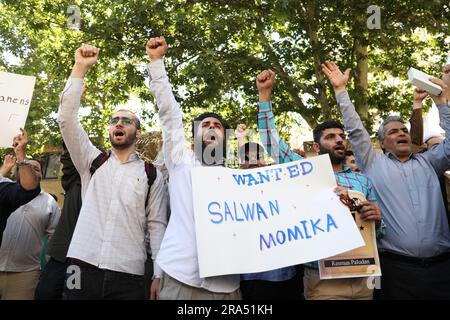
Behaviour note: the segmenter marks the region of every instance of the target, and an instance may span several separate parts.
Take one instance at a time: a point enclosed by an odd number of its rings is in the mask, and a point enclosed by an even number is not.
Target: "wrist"
[[[271,101],[271,93],[269,92],[259,92],[259,101],[262,102],[266,102]]]
[[[334,87],[335,95],[337,95],[345,91],[346,91],[346,86],[341,86],[339,87]]]
[[[148,57],[151,62],[159,60],[163,58],[165,56],[155,55],[148,55]]]
[[[71,75],[71,77],[78,78],[83,78],[89,69],[91,67],[84,64],[76,62],[73,67]]]
[[[413,109],[421,109],[422,107],[422,102],[420,101],[414,101],[413,104]]]

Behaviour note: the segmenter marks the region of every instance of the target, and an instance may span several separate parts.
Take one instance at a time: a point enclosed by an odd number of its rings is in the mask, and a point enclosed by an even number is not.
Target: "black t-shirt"
[[[0,246],[2,241],[3,233],[6,227],[8,217],[18,208],[23,205],[27,203],[39,195],[41,191],[40,186],[33,190],[28,191],[22,188],[20,184],[13,182],[1,182],[0,185]]]

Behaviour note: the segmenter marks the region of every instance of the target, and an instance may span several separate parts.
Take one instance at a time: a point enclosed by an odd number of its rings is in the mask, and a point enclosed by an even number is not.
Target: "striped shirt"
[[[272,112],[272,102],[260,102],[258,105],[259,109],[258,116],[258,127],[263,145],[272,158],[277,163],[284,163],[301,160],[303,158],[292,150],[284,140],[280,138],[278,131],[275,126],[273,110]],[[353,172],[349,167],[343,165],[343,170],[334,172],[338,185],[350,190],[362,192],[368,201],[377,204],[377,200],[375,190],[369,178],[362,174],[357,172]],[[382,238],[386,233],[386,226],[383,219],[381,219],[381,223],[377,228],[377,238]],[[307,266],[317,268],[317,263],[308,263]]]

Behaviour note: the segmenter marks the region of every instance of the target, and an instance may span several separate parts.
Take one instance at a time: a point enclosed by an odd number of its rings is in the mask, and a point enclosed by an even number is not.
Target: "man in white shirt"
[[[76,50],[74,67],[61,96],[58,120],[64,141],[82,181],[82,206],[67,255],[74,268],[68,268],[66,285],[62,297],[66,299],[144,299],[144,267],[147,254],[145,249],[155,258],[165,231],[167,220],[167,190],[162,176],[158,171],[152,183],[147,175],[145,163],[136,154],[136,140],[140,135],[140,121],[134,113],[126,110],[121,110],[113,114],[108,128],[112,149],[107,152],[107,160],[91,175],[91,164],[103,153],[93,145],[78,120],[78,113],[84,77],[88,70],[98,59],[99,49],[87,44]],[[152,296],[159,285],[159,278],[152,283]],[[154,268],[155,277],[162,273],[156,264]]]
[[[167,44],[163,37],[149,39],[146,49],[151,62],[147,65],[150,75],[150,89],[158,104],[160,122],[163,128],[163,148],[165,163],[169,173],[169,187],[171,214],[170,220],[157,258],[157,262],[164,272],[160,286],[159,299],[183,299],[187,300],[198,299],[240,299],[239,283],[240,275],[229,275],[207,278],[200,278],[196,242],[191,177],[191,169],[203,165],[224,165],[226,150],[226,122],[218,115],[214,113],[206,113],[199,116],[193,123],[194,151],[187,147],[183,128],[182,113],[174,97],[164,66],[163,58],[168,49]]]
[[[59,220],[60,214],[60,210],[54,198],[48,193],[42,191],[39,195],[31,201],[14,211],[8,219],[5,231],[4,232],[0,249],[0,299],[5,300],[32,300],[34,296],[34,292],[40,275],[40,256],[42,249],[44,237],[51,237]],[[11,157],[5,159],[4,164],[0,170],[0,175],[4,175],[15,165],[15,161],[11,161]],[[40,180],[41,177],[41,165],[36,160],[29,160],[30,165]],[[10,181],[9,179],[3,178],[2,181]]]

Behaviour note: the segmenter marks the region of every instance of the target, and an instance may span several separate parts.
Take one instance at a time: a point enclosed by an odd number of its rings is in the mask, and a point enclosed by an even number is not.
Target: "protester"
[[[12,213],[7,222],[7,225],[3,235],[2,244],[0,248],[0,299],[5,300],[29,300],[33,299],[35,290],[40,274],[40,255],[42,250],[44,237],[50,238],[53,233],[60,216],[60,211],[58,205],[51,195],[43,191],[38,196]],[[34,160],[30,160],[30,166],[32,166],[37,176],[41,179],[41,166],[39,162]],[[0,171],[10,171],[16,164],[6,160]],[[18,183],[21,178],[17,175]]]
[[[372,145],[369,135],[358,116],[346,90],[350,69],[342,73],[334,62],[327,61],[322,65],[322,69],[330,81],[334,89],[346,130],[359,167],[373,182],[388,230],[387,235],[379,241],[379,245],[382,273],[380,299],[447,299],[450,295],[450,232],[438,178],[449,167],[450,151],[449,137],[450,129],[449,89],[442,80],[436,79],[430,80],[442,88],[443,92],[439,97],[431,95],[440,113],[441,125],[446,132],[446,140],[433,149],[420,154],[412,154],[411,149],[411,137],[401,117],[392,115],[384,120],[378,131],[378,137],[384,154],[378,153]]]
[[[300,281],[302,280],[297,276],[295,265],[292,267],[284,268],[263,272],[244,274],[241,275],[241,281],[240,286],[243,300],[287,300],[300,299],[302,290]],[[252,169],[267,166],[264,157],[265,150],[260,144],[253,142],[248,142],[240,146],[239,151],[240,165],[240,169]],[[238,134],[243,134],[242,127],[238,127]]]
[[[92,65],[96,63],[99,55],[99,49],[89,45],[84,45],[76,50],[74,67],[64,90],[61,95],[58,119],[63,138],[75,166],[81,178],[82,205],[67,255],[71,265],[77,266],[81,271],[81,286],[70,286],[66,283],[63,294],[66,299],[144,299],[144,273],[147,250],[151,249],[152,256],[155,260],[166,226],[167,219],[166,206],[166,188],[162,176],[152,165],[148,165],[137,156],[136,149],[136,139],[140,137],[140,121],[134,113],[122,109],[112,115],[108,131],[112,149],[105,153],[93,146],[78,120],[78,113],[84,76]],[[101,161],[96,165],[96,171],[92,175],[91,166],[100,156]],[[153,293],[159,285],[159,278],[152,283]],[[156,275],[160,274],[160,269],[155,264],[154,271]]]
[[[150,89],[156,101],[159,116],[163,131],[164,158],[169,174],[169,188],[171,216],[157,259],[157,263],[164,272],[160,287],[159,299],[163,300],[182,299],[192,300],[203,299],[240,299],[239,282],[239,275],[229,275],[206,278],[200,278],[196,241],[191,176],[191,169],[200,166],[221,166],[225,165],[226,149],[226,135],[227,123],[216,113],[205,113],[196,118],[193,123],[192,130],[194,141],[194,150],[189,149],[186,145],[182,119],[182,113],[174,97],[166,72],[163,59],[168,49],[167,43],[163,37],[149,39],[146,48],[150,62],[148,66],[150,77]]]
[[[12,182],[0,182],[0,246],[1,246],[3,235],[7,222],[8,217],[18,208],[30,201],[40,194],[40,179],[34,169],[26,158],[25,152],[28,141],[28,137],[26,132],[24,129],[20,129],[22,133],[14,137],[12,146],[14,149],[16,162],[19,167],[18,172],[20,183]]]
[[[349,150],[348,149],[345,153],[345,155],[344,164],[348,167],[353,171],[358,172],[360,171],[356,163],[356,160],[353,151]]]
[[[41,274],[35,293],[35,300],[61,300],[62,298],[67,267],[69,266],[67,259],[67,253],[78,218],[79,212],[81,208],[81,179],[73,163],[69,153],[63,142],[63,152],[60,157],[60,161],[62,165],[62,171],[61,184],[64,191],[64,202],[61,217],[56,228],[53,236],[50,240],[47,247],[47,253],[50,258]]]
[[[346,146],[346,139],[342,124],[335,121],[326,121],[315,128],[313,132],[314,140],[313,148],[320,154],[328,154],[339,186],[336,190],[337,195],[345,196],[345,190],[352,190],[359,191],[366,197],[367,201],[361,203],[362,208],[360,212],[362,220],[375,222],[378,236],[382,237],[386,232],[385,227],[382,222],[380,209],[376,204],[375,192],[369,179],[360,173],[354,172],[348,167],[344,165]],[[285,141],[281,139],[275,126],[271,98],[272,89],[275,79],[275,73],[271,70],[266,70],[257,75],[257,85],[259,93],[258,114],[258,125],[262,142],[273,159],[280,163],[284,163],[303,159],[299,155],[289,148]],[[320,281],[317,262],[305,264],[304,279],[304,298],[309,300],[318,299],[373,299],[373,291],[367,287],[367,278],[339,279]]]

